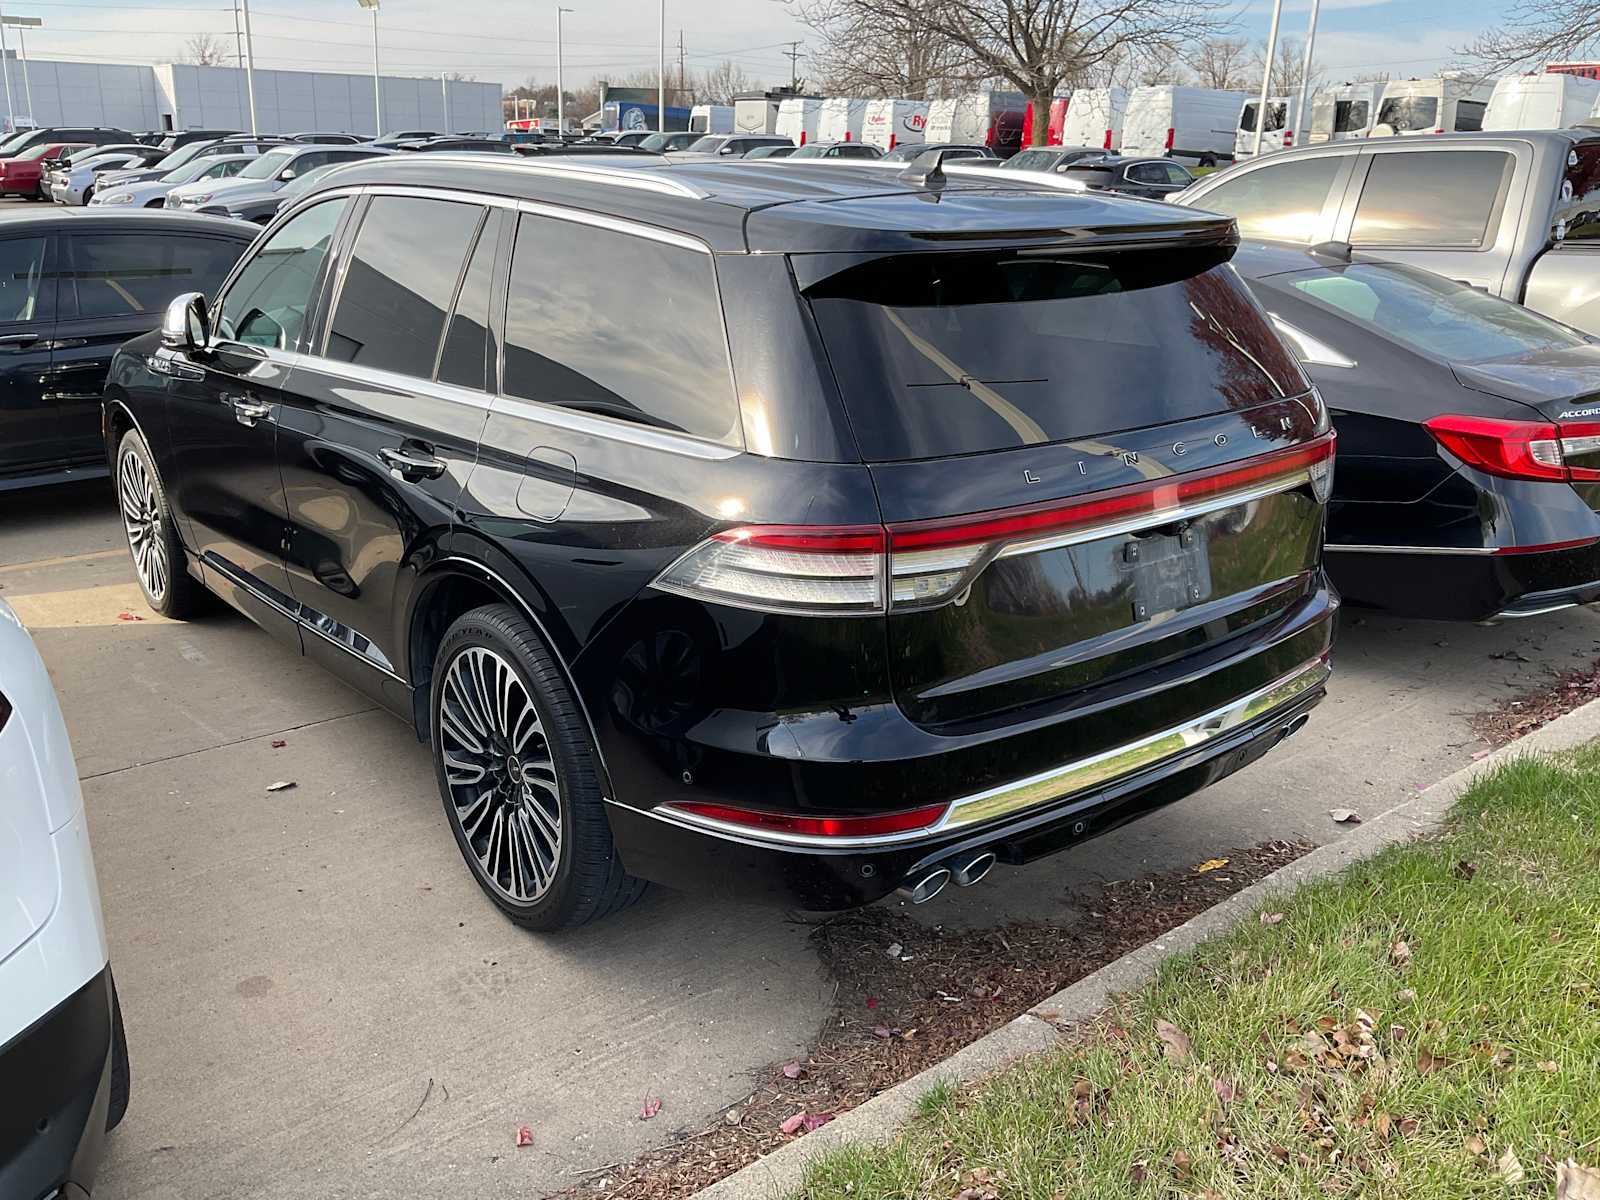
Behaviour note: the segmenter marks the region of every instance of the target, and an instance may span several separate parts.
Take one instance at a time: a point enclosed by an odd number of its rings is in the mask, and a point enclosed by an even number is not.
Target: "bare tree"
[[[1245,90],[1250,87],[1251,77],[1249,44],[1245,39],[1218,37],[1205,40],[1194,49],[1187,62],[1200,86],[1224,90]]]
[[[808,59],[823,91],[831,94],[892,96],[913,99],[930,99],[967,91],[987,72],[975,67],[971,55],[950,39],[933,33],[921,13],[892,16],[869,11],[859,0],[795,0],[795,13],[818,34]]]
[[[1186,68],[1176,49],[1143,56],[1135,76],[1137,86],[1178,85],[1189,84],[1189,79]]]
[[[965,59],[972,76],[1003,81],[1023,92],[1043,112],[1063,83],[1077,85],[1114,62],[1131,58],[1142,61],[1177,52],[1197,41],[1221,33],[1226,26],[1223,0],[834,0],[822,9],[825,21],[848,30],[904,29],[919,32],[923,39],[947,42]],[[1043,143],[1048,123],[1035,121],[1033,127],[1034,141]],[[826,27],[813,25],[824,36]]]
[[[223,66],[230,56],[220,41],[211,34],[202,32],[191,36],[185,44],[182,61],[196,66]]]
[[[1497,25],[1457,51],[1484,74],[1518,68],[1538,68],[1550,61],[1581,59],[1600,51],[1600,0],[1514,0],[1498,18]]]
[[[1286,36],[1279,39],[1275,49],[1271,83],[1271,94],[1275,96],[1293,96],[1306,82],[1304,70],[1304,41],[1298,37]],[[1265,62],[1265,42],[1256,47],[1246,70],[1247,90],[1255,91],[1259,89]],[[1319,74],[1314,68],[1309,84],[1313,89],[1318,86]]]
[[[701,103],[725,105],[732,103],[734,96],[760,89],[760,83],[731,60],[727,60],[696,75],[691,75],[687,81],[693,103]]]

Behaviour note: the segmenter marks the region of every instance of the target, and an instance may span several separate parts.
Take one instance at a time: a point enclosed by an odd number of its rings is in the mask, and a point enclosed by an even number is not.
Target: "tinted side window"
[[[431,380],[445,321],[471,243],[484,213],[479,205],[410,197],[378,196],[372,199],[354,244],[332,320],[326,351],[327,357]]]
[[[500,227],[500,213],[491,210],[483,226],[463,280],[448,327],[437,376],[441,381],[483,391],[485,386],[490,305],[495,259]]]
[[[1457,102],[1457,110],[1454,128],[1458,131],[1481,131],[1487,106],[1486,102],[1462,100]]]
[[[1574,147],[1572,153],[1577,161],[1566,169],[1562,191],[1556,214],[1556,223],[1565,222],[1564,239],[1589,241],[1600,239],[1600,142],[1587,142]]]
[[[1194,182],[1194,177],[1182,167],[1173,163],[1169,163],[1164,166],[1167,177],[1166,182],[1182,186],[1187,186]]]
[[[1312,158],[1257,167],[1221,184],[1195,200],[1194,207],[1234,216],[1243,235],[1304,242],[1317,238],[1321,230],[1321,213],[1329,192],[1348,156],[1323,155]]]
[[[1129,168],[1126,173],[1128,180],[1139,183],[1162,184],[1167,183],[1167,175],[1165,169],[1155,164],[1140,164]]]
[[[1491,214],[1495,210],[1514,163],[1512,155],[1497,151],[1435,151],[1429,152],[1374,154],[1358,205],[1350,237],[1353,245],[1379,245],[1477,248],[1484,243]]]
[[[738,416],[712,257],[696,250],[592,226],[524,214],[520,219],[512,264],[505,337],[505,392],[520,397],[730,443],[737,443]]]
[[[49,238],[41,236],[0,239],[0,322],[29,322],[49,319],[53,315],[55,287],[55,280],[46,273],[46,260]]]
[[[248,243],[172,234],[106,233],[73,232],[69,235],[73,262],[68,297],[75,295],[77,317],[109,317],[161,313],[173,297],[186,292],[214,293]],[[64,300],[63,316],[73,316],[71,298]]]
[[[222,301],[216,322],[222,338],[288,350],[298,345],[314,289],[348,198],[343,197],[315,204],[296,215],[260,246],[242,269]]]

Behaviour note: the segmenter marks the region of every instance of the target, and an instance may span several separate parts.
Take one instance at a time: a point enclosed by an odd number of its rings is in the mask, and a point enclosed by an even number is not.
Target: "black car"
[[[795,148],[783,157],[804,161],[809,159],[832,160],[876,160],[889,157],[877,146],[857,141],[837,141],[833,142],[811,142]],[[784,150],[780,147],[758,147],[746,156],[761,156],[764,150]]]
[[[13,211],[0,216],[0,491],[46,482],[106,474],[106,460],[101,428],[101,394],[113,354],[123,342],[156,327],[168,302],[179,293],[220,283],[255,233],[230,221],[162,215],[153,212],[86,209],[74,214]]]
[[[136,140],[132,134],[124,130],[107,127],[47,127],[15,131],[0,140],[0,159],[13,157],[28,149],[43,144],[101,145],[130,143]]]
[[[1339,460],[1328,527],[1328,569],[1346,599],[1410,616],[1473,620],[1529,616],[1600,599],[1600,344],[1593,338],[1505,300],[1415,267],[1367,259],[1338,244],[1317,248],[1251,245],[1234,262],[1304,362],[1330,407],[1339,437]]]
[[[1104,148],[1078,146],[1026,147],[1004,161],[1002,169],[1010,171],[1045,171],[1062,172],[1077,162],[1106,157],[1108,152]]]
[[[1069,164],[1060,172],[1065,178],[1079,182],[1090,190],[1113,192],[1150,199],[1162,199],[1189,186],[1196,179],[1182,165],[1162,157],[1138,158],[1103,155],[1097,158],[1088,157]]]
[[[553,929],[607,914],[637,898],[645,881],[837,910],[906,888],[914,900],[1078,843],[1237,771],[1300,726],[1323,692],[1337,600],[1320,567],[1333,438],[1318,396],[1232,270],[1233,223],[1187,210],[1018,185],[907,182],[870,165],[543,161],[398,154],[337,169],[267,229],[214,298],[180,297],[157,334],[123,347],[106,393],[106,428],[138,575],[154,609],[181,618],[210,590],[401,717],[431,746],[447,821],[478,884],[517,923]]]
[[[342,132],[300,132],[288,136],[290,141],[304,143],[358,145],[371,140],[360,135]]]
[[[965,159],[999,159],[993,150],[986,146],[976,144],[923,142],[919,143],[903,143],[881,155],[884,161],[911,163],[936,152],[943,152],[943,161],[950,162]]]
[[[195,142],[208,142],[233,137],[243,137],[248,136],[242,131],[234,129],[190,129],[178,131],[167,131],[157,144],[165,151],[170,152]]]
[[[479,152],[509,154],[513,153],[512,144],[504,140],[458,137],[438,137],[393,143],[393,148],[400,151],[415,152]]]

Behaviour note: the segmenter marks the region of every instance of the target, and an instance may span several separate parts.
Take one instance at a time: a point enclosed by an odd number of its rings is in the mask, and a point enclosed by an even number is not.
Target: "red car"
[[[0,159],[0,195],[20,195],[34,197],[44,197],[41,184],[44,160],[62,157],[87,147],[87,143],[48,143],[33,146],[12,157]]]

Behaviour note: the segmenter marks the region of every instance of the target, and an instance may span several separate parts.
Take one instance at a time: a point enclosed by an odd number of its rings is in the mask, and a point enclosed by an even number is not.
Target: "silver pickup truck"
[[[1340,241],[1365,254],[1411,264],[1515,301],[1595,335],[1600,335],[1600,127],[1563,130],[1406,136],[1333,143],[1275,154],[1209,175],[1170,199],[1176,203],[1235,216],[1244,237],[1310,244]]]

